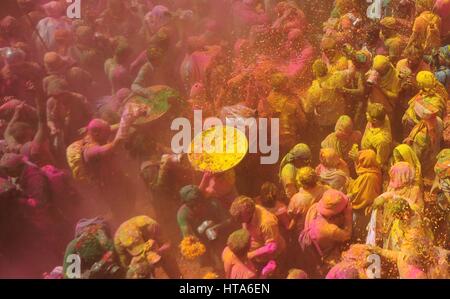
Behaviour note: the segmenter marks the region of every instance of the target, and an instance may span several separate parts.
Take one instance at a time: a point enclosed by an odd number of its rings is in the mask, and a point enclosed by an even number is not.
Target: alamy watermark
[[[67,3],[71,5],[68,5],[66,12],[67,17],[71,19],[81,19],[81,0],[66,0]]]

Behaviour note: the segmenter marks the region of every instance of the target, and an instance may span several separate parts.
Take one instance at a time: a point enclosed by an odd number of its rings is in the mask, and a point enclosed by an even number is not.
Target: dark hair
[[[233,202],[230,208],[230,212],[231,216],[238,218],[239,217],[244,213],[249,212],[249,213],[253,213],[255,209],[255,202],[250,197],[244,196],[238,196]]]
[[[236,256],[241,257],[245,257],[250,247],[251,242],[249,241],[251,240],[249,232],[245,229],[240,229],[230,234],[227,241],[227,245],[229,248]]]
[[[277,200],[277,196],[279,191],[277,185],[271,182],[265,182],[261,187],[261,192],[260,190],[259,194],[261,198],[261,202],[263,206],[271,208],[274,207]]]
[[[28,124],[24,122],[17,122],[13,124],[12,124],[10,128],[10,133],[13,137],[18,143],[24,143],[28,140],[25,140],[27,136],[28,131],[32,130],[32,127]]]

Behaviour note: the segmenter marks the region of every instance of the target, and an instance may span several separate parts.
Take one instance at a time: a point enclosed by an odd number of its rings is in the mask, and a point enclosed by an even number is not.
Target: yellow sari
[[[382,191],[382,179],[380,167],[376,159],[376,153],[371,150],[364,150],[359,153],[356,169],[358,176],[358,178],[350,183],[347,194],[351,198],[352,204],[352,209],[357,210],[364,209],[372,205],[374,199],[380,195]]]

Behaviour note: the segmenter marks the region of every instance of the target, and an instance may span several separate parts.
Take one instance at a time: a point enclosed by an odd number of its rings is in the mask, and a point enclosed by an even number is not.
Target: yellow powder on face
[[[192,260],[201,256],[206,252],[206,248],[204,244],[203,244],[194,236],[186,236],[181,242],[179,246],[182,256],[189,260]]]

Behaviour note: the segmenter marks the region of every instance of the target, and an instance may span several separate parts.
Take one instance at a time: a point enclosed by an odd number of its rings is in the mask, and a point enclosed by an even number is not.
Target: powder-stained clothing
[[[254,214],[250,223],[244,224],[245,228],[249,231],[251,238],[251,242],[250,251],[253,251],[270,243],[274,242],[277,246],[277,250],[269,257],[267,257],[267,261],[280,255],[284,250],[286,246],[285,240],[280,233],[277,217],[264,208],[256,204]]]
[[[371,122],[368,123],[361,142],[361,149],[370,149],[376,152],[377,156],[377,161],[382,167],[386,165],[391,154],[392,148],[392,138],[390,124],[389,119],[387,116],[382,127],[377,128],[373,128]]]
[[[351,203],[347,207],[342,213],[330,220],[322,216],[318,211],[318,202],[312,205],[307,214],[305,222],[305,231],[309,236],[313,243],[317,245],[316,249],[321,250],[320,254],[325,256],[338,247],[341,244],[349,239],[348,237],[351,233],[352,212]]]
[[[423,175],[426,177],[431,177],[434,175],[433,170],[436,161],[436,157],[439,152],[440,148],[443,129],[443,122],[439,117],[435,117],[437,118],[427,121],[423,120],[416,125],[413,129],[408,137],[412,142],[411,146],[414,151],[419,159],[423,168]]]
[[[248,260],[244,262],[239,259],[229,248],[230,247],[225,247],[225,248],[222,254],[222,260],[224,264],[225,278],[228,279],[255,279],[258,277],[256,267]]]
[[[351,198],[353,210],[363,210],[372,205],[374,199],[381,194],[382,188],[382,183],[381,170],[376,159],[376,154],[370,150],[360,151],[356,168],[358,176],[357,179],[351,182],[348,191],[348,196]]]
[[[177,221],[183,237],[190,235],[195,235],[197,232],[197,228],[205,221],[210,220],[217,224],[221,223],[226,220],[228,216],[224,208],[220,204],[217,200],[211,199],[207,199],[202,205],[199,209],[195,211],[190,208],[185,204],[180,207],[177,213]]]
[[[135,252],[136,248],[142,245],[149,240],[153,240],[160,245],[164,243],[162,238],[160,225],[154,220],[147,216],[137,216],[126,221],[120,225],[115,234],[114,239],[114,245],[122,267],[126,268],[129,266],[133,256],[139,255],[139,253]]]
[[[150,62],[146,62],[140,69],[137,76],[131,86],[131,88],[133,92],[142,96],[146,97],[150,94],[149,93],[147,88],[151,86],[152,84],[152,80],[154,76],[154,72],[155,70],[153,66]]]
[[[64,272],[64,276],[67,278],[68,268],[71,264],[71,259],[69,259],[69,255],[78,255],[81,260],[81,273],[90,270],[93,265],[101,260],[106,253],[110,252],[114,252],[114,246],[113,241],[107,234],[102,225],[96,224],[88,227],[72,241],[68,245],[64,257],[64,262],[63,266]]]
[[[348,163],[349,159],[348,154],[352,148],[354,144],[359,144],[363,135],[358,131],[354,131],[348,139],[344,140],[340,139],[336,136],[336,131],[330,134],[322,141],[321,146],[323,148],[331,148],[335,150],[342,159]]]
[[[437,15],[430,11],[423,11],[415,20],[412,29],[413,33],[410,38],[409,44],[414,44],[419,46],[423,49],[425,54],[429,54],[434,49],[438,49],[441,43],[440,36],[441,22],[441,18]],[[434,31],[436,33],[431,33]]]
[[[308,90],[307,95],[307,102],[311,104],[314,108],[315,120],[321,126],[334,126],[339,117],[345,114],[345,110],[346,108],[344,95],[338,89],[345,87],[349,78],[349,71],[336,71],[323,77],[319,78],[313,81],[311,86]]]
[[[408,102],[409,106],[405,113],[403,117],[403,122],[408,124],[412,126],[416,125],[420,120],[416,113],[414,109],[417,101],[422,101],[433,106],[433,107],[437,109],[438,113],[437,114],[440,118],[444,117],[444,113],[446,109],[446,101],[448,97],[447,93],[444,97],[435,89],[428,91],[421,91],[413,98]]]
[[[296,223],[296,232],[300,233],[304,228],[305,218],[308,211],[311,206],[316,203],[321,199],[324,192],[331,188],[318,182],[317,185],[310,189],[306,190],[302,188],[291,198],[288,207],[288,213],[291,217],[295,219]]]

